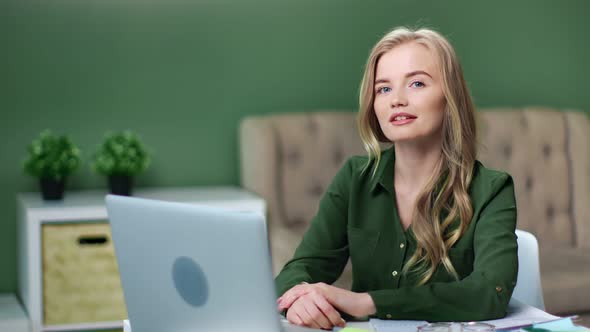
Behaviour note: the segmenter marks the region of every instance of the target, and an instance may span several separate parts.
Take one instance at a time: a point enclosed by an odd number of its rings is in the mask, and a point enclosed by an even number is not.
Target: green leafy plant
[[[136,134],[130,131],[125,131],[118,133],[107,133],[98,151],[94,156],[92,166],[97,173],[109,176],[113,175],[134,176],[139,174],[145,170],[150,164],[150,157],[146,149]]]
[[[28,147],[29,157],[23,161],[23,171],[28,174],[41,179],[52,179],[56,181],[61,181],[74,172],[80,166],[80,151],[66,135],[58,136],[54,134],[49,130],[43,130],[40,134]]]

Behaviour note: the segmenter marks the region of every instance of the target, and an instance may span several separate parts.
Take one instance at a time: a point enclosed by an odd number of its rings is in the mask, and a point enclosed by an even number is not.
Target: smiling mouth
[[[399,121],[409,119],[413,119],[417,117],[405,116],[397,116],[395,117],[394,117],[393,121]]]
[[[418,117],[408,114],[400,114],[396,115],[392,115],[390,119],[390,122],[397,122],[407,120],[412,120],[417,118]]]

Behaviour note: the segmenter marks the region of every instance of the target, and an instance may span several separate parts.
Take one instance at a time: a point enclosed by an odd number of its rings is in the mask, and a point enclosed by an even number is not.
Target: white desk
[[[373,331],[369,322],[351,322],[347,324],[347,327],[351,327],[355,328],[364,329],[368,331]],[[323,330],[307,329],[288,326],[287,328],[284,323],[283,326],[286,329],[285,332],[298,332],[298,330],[305,331],[319,331],[326,332]],[[124,331],[122,332],[132,332],[131,327],[128,320],[124,320]]]

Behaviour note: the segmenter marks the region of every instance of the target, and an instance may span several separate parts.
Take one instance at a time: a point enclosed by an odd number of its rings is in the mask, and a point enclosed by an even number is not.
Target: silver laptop
[[[288,331],[312,331],[281,322],[276,310],[275,293],[264,216],[251,212],[235,212],[217,208],[120,196],[107,195],[106,202],[121,279],[132,332],[245,331],[267,332]]]

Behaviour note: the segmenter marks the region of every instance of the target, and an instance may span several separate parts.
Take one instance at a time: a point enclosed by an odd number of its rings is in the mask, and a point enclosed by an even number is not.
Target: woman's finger
[[[334,326],[328,318],[318,307],[313,298],[314,295],[308,294],[302,297],[304,307],[311,318],[317,327],[324,329],[330,329]]]
[[[291,310],[295,314],[300,318],[302,323],[299,325],[303,326],[315,328],[319,328],[315,323],[314,321],[305,308],[302,300],[299,300],[294,303],[294,305],[289,309],[289,313]]]
[[[334,326],[344,327],[345,322],[342,318],[340,314],[322,295],[316,293],[312,293],[312,298],[314,302],[319,309],[331,323]]]
[[[302,326],[304,325],[303,321],[299,315],[297,314],[297,310],[292,308],[288,310],[287,313],[286,317],[289,322],[296,325]]]
[[[281,299],[278,304],[279,311],[290,308],[293,303],[301,296],[307,294],[314,287],[311,285],[305,284],[303,285],[298,285],[293,287],[282,295]]]
[[[283,302],[286,299],[291,297],[292,295],[293,294],[298,291],[299,285],[296,285],[285,292],[277,301],[279,303]]]

